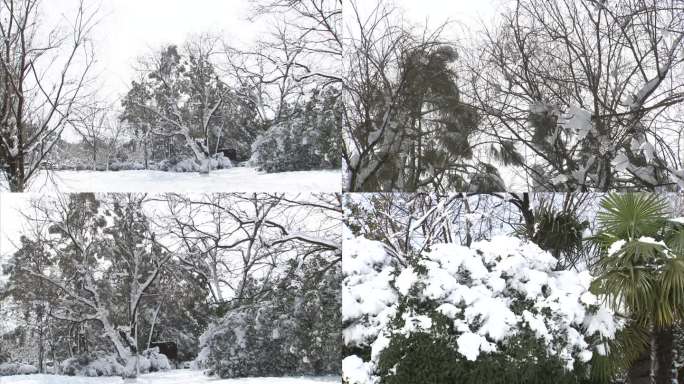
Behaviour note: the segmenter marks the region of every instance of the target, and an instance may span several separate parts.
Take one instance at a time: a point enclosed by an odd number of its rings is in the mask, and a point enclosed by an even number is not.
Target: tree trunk
[[[149,337],[148,335],[147,349],[151,348],[151,342],[159,311],[160,311],[161,306],[161,302],[160,302],[157,307],[154,314],[150,328]]]
[[[466,194],[464,197],[464,205],[466,213],[466,224],[465,222],[466,230],[465,228],[466,236],[466,247],[470,247],[472,243],[472,239],[471,230],[472,224],[470,220],[469,216],[472,212],[469,204],[468,197]]]
[[[39,373],[45,373],[45,366],[44,359],[45,353],[44,342],[45,344],[44,336],[44,332],[45,334],[42,324],[41,327],[39,331],[39,342],[38,361],[38,365]]]
[[[53,363],[53,370],[52,374],[56,376],[59,372],[59,365],[57,361],[55,347],[55,341],[54,334],[52,330],[52,326],[49,322],[48,329],[48,335],[50,342],[50,352]]]
[[[639,358],[633,362],[629,368],[628,372],[628,376],[627,383],[632,384],[649,384],[650,357],[650,351],[646,350],[639,356]]]
[[[658,369],[657,352],[657,343],[656,330],[652,322],[650,332],[650,359],[649,382],[651,384],[656,384],[656,373]]]
[[[656,373],[656,384],[672,384],[672,369],[674,360],[673,347],[673,331],[672,327],[657,329],[655,337],[657,348],[656,347],[657,359],[657,365],[658,369]]]
[[[6,172],[10,189],[11,192],[16,193],[24,192],[25,186],[25,175],[24,162],[21,156],[10,160]]]
[[[93,143],[93,148],[92,159],[93,163],[92,167],[93,171],[96,171],[97,169],[97,148],[94,140]]]
[[[103,325],[105,335],[108,337],[114,346],[117,353],[119,357],[125,360],[130,356],[129,350],[125,347],[117,330],[113,327],[109,321],[105,319],[104,321],[101,321]]]
[[[144,164],[145,170],[148,170],[148,135],[147,133],[144,137],[143,145],[144,147]]]

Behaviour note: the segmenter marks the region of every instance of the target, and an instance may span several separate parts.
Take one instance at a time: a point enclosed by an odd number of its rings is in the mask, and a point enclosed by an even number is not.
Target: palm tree
[[[622,336],[622,342],[630,342],[634,352],[639,352],[649,360],[647,381],[652,384],[659,383],[671,383],[672,347],[672,327],[684,318],[684,226],[667,221],[669,207],[665,199],[656,194],[611,194],[603,199],[598,217],[599,233],[592,239],[599,246],[601,256],[597,266],[598,275],[593,287],[596,293],[603,295],[612,308],[630,319],[628,336]],[[639,383],[638,361],[633,354],[622,355],[630,365],[630,383]],[[648,335],[646,343],[639,342],[640,333]],[[641,382],[647,382],[642,374]]]

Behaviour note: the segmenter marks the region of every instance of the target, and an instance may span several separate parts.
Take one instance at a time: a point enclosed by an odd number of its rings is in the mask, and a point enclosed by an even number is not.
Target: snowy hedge
[[[111,376],[117,376],[134,377],[136,372],[145,373],[168,370],[171,369],[168,359],[165,355],[159,353],[159,348],[153,348],[144,351],[139,357],[129,357],[127,361],[117,357],[115,354],[110,354],[103,352],[86,353],[68,359],[61,363],[61,367],[63,374],[70,376],[84,376],[88,377]],[[136,363],[138,366],[136,371]]]
[[[0,376],[24,375],[31,374],[35,374],[39,372],[38,368],[34,366],[29,364],[17,363],[2,363],[0,366]]]
[[[157,165],[157,169],[162,171],[183,173],[192,172],[207,172],[211,170],[224,169],[229,169],[233,167],[231,160],[221,154],[217,154],[212,157],[201,162],[191,158],[179,159],[170,159],[164,160]]]
[[[489,241],[475,242],[470,248],[452,244],[441,244],[412,261],[412,266],[403,267],[384,251],[383,244],[361,238],[350,238],[345,241],[343,297],[343,335],[348,357],[343,360],[343,376],[347,383],[397,383],[420,376],[425,383],[460,377],[462,382],[478,382],[474,370],[480,369],[479,377],[490,375],[498,368],[518,375],[528,372],[544,372],[558,376],[577,369],[584,370],[595,354],[606,355],[605,341],[613,339],[623,324],[589,291],[592,278],[587,272],[553,271],[558,261],[537,246],[512,237],[496,237]]]
[[[330,168],[320,150],[315,144],[318,139],[316,131],[311,129],[303,131],[289,122],[285,122],[271,128],[265,133],[257,138],[253,146],[253,153],[249,163],[270,173]]]

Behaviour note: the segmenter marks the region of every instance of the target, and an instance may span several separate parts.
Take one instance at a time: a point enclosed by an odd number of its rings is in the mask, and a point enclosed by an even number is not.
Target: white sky
[[[405,9],[405,16],[416,22],[423,22],[427,21],[429,25],[436,26],[448,21],[458,23],[470,27],[479,28],[481,21],[489,21],[496,12],[503,0],[397,0],[397,4]]]
[[[98,78],[101,88],[101,96],[111,100],[126,92],[128,85],[134,77],[133,65],[138,57],[154,52],[165,44],[183,44],[190,36],[206,32],[218,33],[226,38],[231,45],[242,46],[254,41],[267,26],[264,22],[254,23],[247,20],[250,13],[248,0],[85,0],[87,7],[94,8],[99,7],[99,22],[93,35],[97,63],[93,73],[102,75]],[[43,16],[49,25],[62,24],[68,20],[72,20],[79,0],[43,0],[42,6]]]
[[[448,22],[452,24],[445,32],[447,37],[456,39],[465,38],[464,34],[476,33],[484,23],[489,22],[497,15],[498,11],[507,0],[392,0],[402,11],[402,16],[411,23],[420,26],[427,24],[431,29]],[[355,0],[361,16],[366,15],[377,5],[377,0]],[[350,17],[352,12],[345,13],[345,18]]]

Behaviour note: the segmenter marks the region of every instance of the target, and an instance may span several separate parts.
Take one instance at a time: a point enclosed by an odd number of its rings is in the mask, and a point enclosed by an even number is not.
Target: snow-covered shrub
[[[141,354],[148,360],[149,364],[147,371],[152,372],[162,371],[172,369],[168,359],[166,355],[160,353],[158,347],[147,349]]]
[[[300,373],[311,373],[304,371],[303,366],[306,361],[304,352],[297,337],[297,324],[295,319],[278,307],[277,302],[269,301],[231,311],[217,323],[212,325],[200,339],[202,349],[197,359],[203,367],[208,368],[210,374],[224,378],[256,376],[279,376]]]
[[[109,170],[114,171],[138,170],[144,170],[145,168],[143,164],[139,162],[133,161],[115,161],[110,164]]]
[[[92,353],[86,353],[67,359],[61,363],[63,374],[70,376],[86,376],[90,377],[109,376],[121,376],[124,372],[124,367],[116,356],[103,352],[96,352]]]
[[[0,376],[23,375],[36,374],[40,371],[34,366],[29,364],[17,363],[2,363],[0,366]]]
[[[175,166],[170,170],[173,172],[185,173],[186,172],[198,172],[200,167],[198,163],[193,159],[184,159],[175,164]]]
[[[253,153],[250,163],[254,166],[258,167],[265,171],[270,173],[307,170],[323,168],[321,164],[323,160],[321,154],[313,143],[316,139],[316,132],[312,130],[307,131],[295,126],[291,121],[286,121],[273,127],[257,139],[253,145]]]
[[[20,364],[17,370],[17,374],[21,375],[36,374],[39,372],[38,368],[32,365],[28,364]]]
[[[135,377],[137,372],[144,373],[168,370],[171,369],[168,359],[165,355],[159,353],[159,348],[153,348],[144,351],[138,356],[131,356],[125,361],[115,355],[104,352],[85,353],[68,359],[62,362],[62,370],[65,375],[72,376],[85,376],[89,377],[110,376],[116,376]]]
[[[217,154],[212,157],[212,161],[213,161],[212,165],[214,169],[229,169],[233,167],[233,164],[231,160],[227,157],[226,157],[222,154]]]
[[[200,162],[195,159],[191,158],[180,159],[174,158],[161,161],[157,167],[158,170],[169,172],[187,173],[188,172],[201,172],[206,173],[211,170],[222,169],[229,169],[233,167],[233,165],[230,159],[219,153],[210,158]]]
[[[331,88],[321,93],[316,93],[303,105],[290,106],[286,113],[290,116],[285,120],[280,122],[271,127],[268,131],[259,136],[252,145],[252,154],[249,164],[258,167],[269,173],[318,169],[335,169],[340,167],[342,155],[340,148],[341,111],[339,101],[339,90]]]
[[[582,375],[595,354],[605,354],[605,342],[612,339],[623,324],[588,290],[593,277],[586,272],[554,271],[557,260],[534,244],[512,237],[496,237],[489,241],[475,242],[470,248],[452,244],[440,244],[416,258],[411,266],[399,267],[383,249],[382,244],[361,238],[352,238],[345,241],[343,297],[344,342],[347,348],[343,376],[348,383],[399,383],[415,381],[418,376],[425,383],[454,382],[505,382],[517,376],[547,374],[561,382],[565,372],[572,381],[572,375]]]

